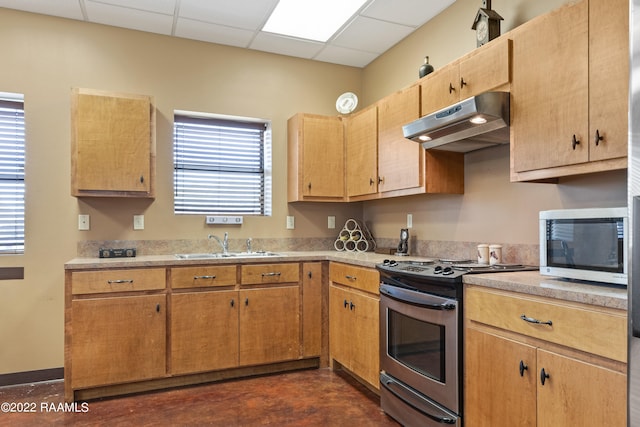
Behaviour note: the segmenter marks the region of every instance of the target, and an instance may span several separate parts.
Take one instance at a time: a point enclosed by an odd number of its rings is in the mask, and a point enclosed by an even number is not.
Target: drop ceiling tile
[[[411,33],[415,29],[411,27],[359,16],[348,26],[333,40],[332,44],[338,46],[380,54],[386,51]]]
[[[102,24],[120,27],[161,34],[170,35],[172,31],[173,20],[173,16],[151,12],[137,10],[90,1],[86,1],[86,6],[87,16],[90,21]]]
[[[14,9],[30,12],[67,18],[80,20],[84,19],[78,0],[64,0],[48,1],[46,2],[42,0],[24,0],[20,1],[12,0],[0,0],[0,7],[4,7]]]
[[[286,37],[264,32],[260,32],[251,44],[249,48],[268,52],[311,59],[325,46],[321,43]]]
[[[255,30],[260,30],[270,14],[279,0],[209,0],[205,1],[201,0],[180,0],[179,16],[186,18],[224,25],[230,27],[235,27],[244,29]]]
[[[248,47],[255,33],[254,31],[228,27],[220,25],[199,21],[192,20],[180,17],[177,21],[174,36],[197,40],[245,48]]]
[[[375,0],[360,14],[364,16],[381,20],[414,27],[418,27],[434,17],[455,2],[455,0]]]
[[[321,61],[356,67],[364,67],[376,58],[379,55],[373,53],[355,50],[332,45],[328,45],[319,53],[313,59]]]
[[[174,14],[176,6],[176,0],[98,0],[99,3],[147,11],[171,15]],[[86,0],[87,4],[95,0]]]

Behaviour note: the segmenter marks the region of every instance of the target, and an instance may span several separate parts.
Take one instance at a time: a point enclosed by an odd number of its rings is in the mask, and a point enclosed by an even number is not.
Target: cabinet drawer
[[[88,294],[147,290],[165,289],[166,285],[166,280],[165,269],[161,268],[155,268],[153,269],[125,269],[111,270],[89,271],[80,271],[72,272],[72,294]]]
[[[299,283],[299,263],[282,263],[280,264],[266,264],[244,265],[241,268],[241,284],[258,284],[281,283]]]
[[[236,266],[201,266],[197,267],[177,267],[171,269],[170,283],[172,288],[193,288],[204,287],[227,286],[232,286],[237,283],[236,272]]]
[[[380,280],[378,271],[367,268],[332,262],[330,265],[329,277],[331,282],[348,286],[378,295]]]
[[[618,310],[596,309],[585,305],[571,304],[533,296],[470,287],[465,289],[465,307],[466,317],[471,320],[536,338],[595,354],[615,360],[626,362],[627,318],[626,313]],[[544,322],[551,321],[551,325],[532,323],[524,320],[522,316]]]

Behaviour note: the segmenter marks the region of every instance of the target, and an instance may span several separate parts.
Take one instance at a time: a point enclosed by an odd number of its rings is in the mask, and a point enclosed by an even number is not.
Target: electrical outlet
[[[133,229],[136,230],[144,230],[144,215],[134,215],[133,218]]]
[[[335,220],[335,216],[328,216],[328,221],[327,225],[328,229],[335,229],[336,227]]]
[[[294,216],[287,216],[286,221],[286,229],[294,229],[295,227],[295,225]]]
[[[80,230],[85,231],[90,230],[90,216],[86,214],[82,214],[78,215],[78,230]]]
[[[407,214],[407,228],[412,228],[412,214]]]

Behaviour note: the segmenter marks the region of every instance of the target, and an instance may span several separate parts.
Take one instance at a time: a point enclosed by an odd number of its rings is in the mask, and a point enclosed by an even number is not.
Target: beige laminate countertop
[[[625,310],[627,309],[627,287],[598,285],[588,283],[567,281],[541,275],[536,271],[526,271],[524,272],[508,272],[477,274],[468,274],[463,277],[464,283],[564,300]],[[399,258],[394,256],[369,252],[305,251],[295,252],[277,252],[282,256],[274,256],[255,258],[180,259],[173,255],[146,255],[129,258],[75,258],[65,263],[64,270],[85,270],[111,268],[162,267],[216,264],[293,262],[335,261],[374,269],[377,263],[381,263],[384,259]],[[425,257],[402,257],[403,260],[424,260]]]
[[[618,309],[627,310],[627,287],[615,285],[596,284],[585,282],[570,281],[542,275],[537,271],[525,271],[523,272],[505,272],[486,274],[466,274],[463,278],[464,283],[540,296],[548,297],[563,300]]]

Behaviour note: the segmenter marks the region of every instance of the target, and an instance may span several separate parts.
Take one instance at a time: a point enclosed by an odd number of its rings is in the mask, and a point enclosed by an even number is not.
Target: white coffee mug
[[[489,245],[485,244],[481,244],[477,246],[477,250],[478,264],[489,264]]]
[[[500,245],[490,245],[489,248],[489,253],[490,265],[501,264],[502,262],[502,246]]]

